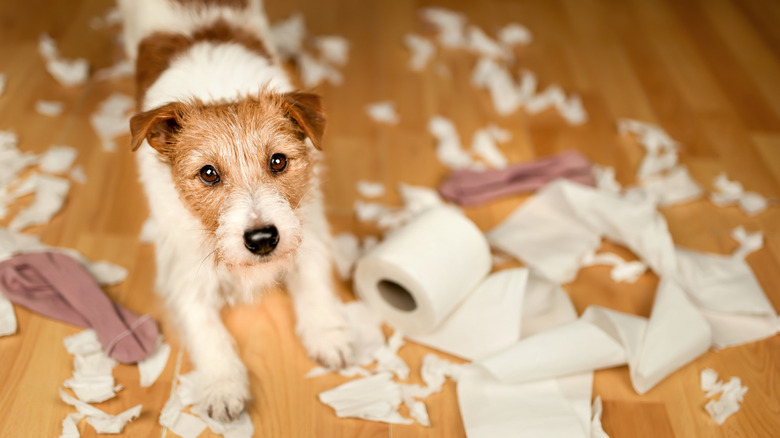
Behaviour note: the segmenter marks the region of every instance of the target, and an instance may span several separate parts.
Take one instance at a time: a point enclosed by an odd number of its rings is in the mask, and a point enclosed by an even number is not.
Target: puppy
[[[157,291],[164,297],[198,373],[203,396],[201,403],[211,417],[221,420],[237,419],[250,396],[247,373],[220,318],[221,306],[251,299],[267,288],[284,280],[295,304],[297,332],[308,354],[327,367],[338,368],[350,362],[352,355],[349,331],[332,287],[329,236],[318,178],[321,141],[326,120],[319,96],[294,91],[275,54],[260,0],[120,0],[128,56],[136,62],[137,99],[140,112],[131,119],[132,149],[136,151],[139,172],[156,228]]]

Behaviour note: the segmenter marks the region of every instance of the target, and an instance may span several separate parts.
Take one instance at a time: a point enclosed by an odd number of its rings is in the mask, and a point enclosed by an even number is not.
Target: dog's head
[[[175,102],[138,114],[131,119],[132,147],[136,150],[145,140],[170,167],[176,189],[182,202],[199,219],[214,245],[214,253],[218,261],[230,268],[252,265],[287,255],[298,249],[302,238],[301,223],[295,211],[315,184],[315,148],[319,150],[325,123],[325,118],[320,98],[314,94],[295,92],[282,94],[265,93],[233,103],[208,105],[198,102]]]

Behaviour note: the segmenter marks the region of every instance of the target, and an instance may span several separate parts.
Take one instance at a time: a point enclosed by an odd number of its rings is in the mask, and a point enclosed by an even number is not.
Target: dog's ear
[[[155,149],[163,155],[168,155],[171,151],[174,142],[174,138],[181,128],[180,123],[183,112],[184,104],[177,102],[173,102],[151,110],[137,114],[131,118],[130,123],[131,137],[131,146],[133,151],[137,150],[145,138],[151,147]]]
[[[325,128],[325,124],[326,120],[321,97],[315,94],[302,92],[293,92],[283,94],[283,106],[288,116],[300,127],[303,132],[312,142],[317,149],[322,149],[321,144],[322,138]]]

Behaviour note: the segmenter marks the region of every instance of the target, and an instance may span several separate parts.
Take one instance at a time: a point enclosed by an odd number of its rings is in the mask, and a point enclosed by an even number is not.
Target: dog
[[[297,314],[296,331],[310,357],[331,369],[346,366],[352,359],[351,335],[333,288],[329,232],[320,188],[321,144],[326,121],[320,96],[295,90],[278,60],[260,0],[120,0],[127,54],[135,63],[139,113],[130,120],[132,150],[136,151],[139,174],[156,228],[157,291],[163,296],[197,372],[202,398],[199,405],[214,419],[231,422],[243,412],[250,396],[247,372],[220,317],[221,307],[252,299],[269,287],[285,281]]]

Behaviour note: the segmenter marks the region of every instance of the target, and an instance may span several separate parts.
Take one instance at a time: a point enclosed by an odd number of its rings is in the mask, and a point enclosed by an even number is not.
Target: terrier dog
[[[297,319],[296,330],[308,354],[327,367],[336,368],[348,365],[352,356],[350,333],[332,286],[329,233],[318,179],[321,143],[325,122],[321,100],[317,95],[295,91],[278,61],[260,0],[120,0],[127,54],[135,62],[139,113],[131,118],[132,150],[136,150],[139,173],[156,227],[157,291],[164,297],[198,373],[202,407],[215,419],[230,420],[238,418],[250,396],[247,373],[219,316],[222,306],[250,299],[269,286],[285,280],[294,302]]]

